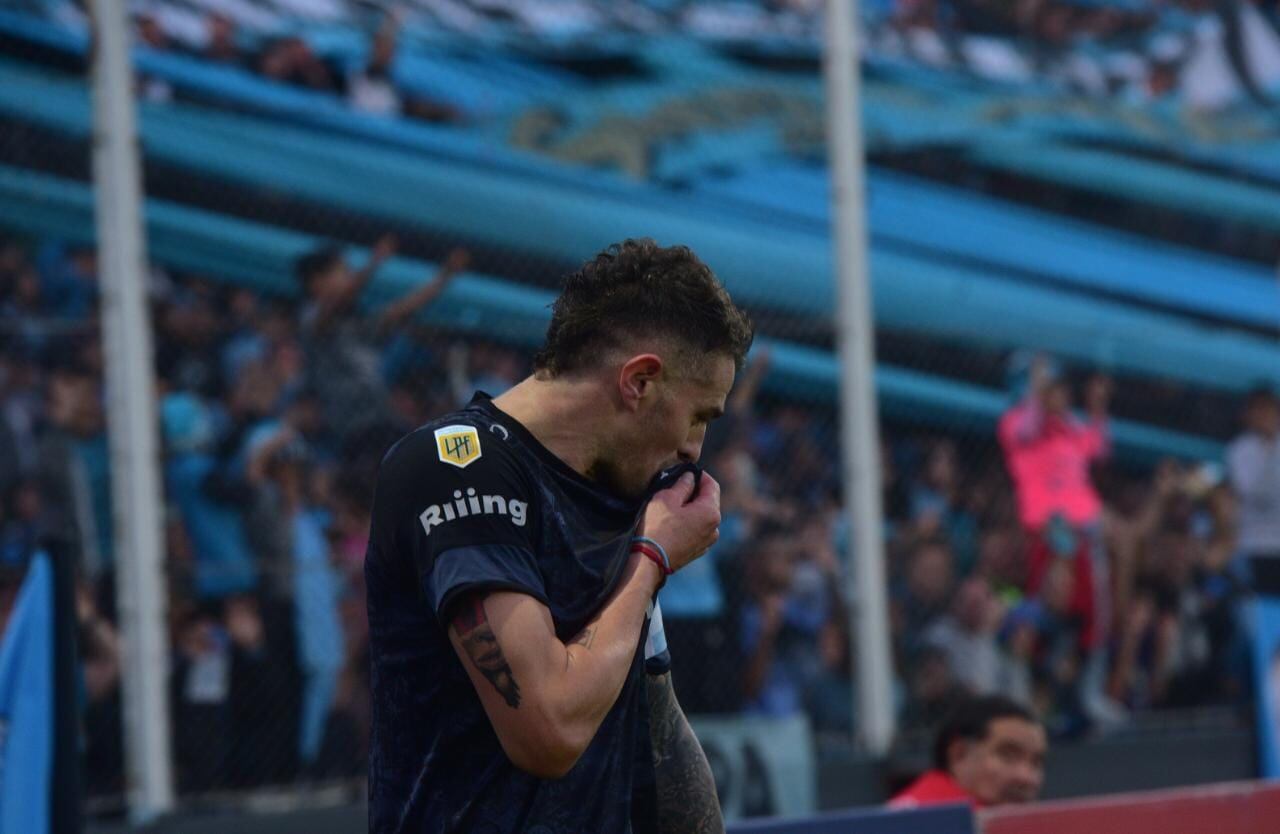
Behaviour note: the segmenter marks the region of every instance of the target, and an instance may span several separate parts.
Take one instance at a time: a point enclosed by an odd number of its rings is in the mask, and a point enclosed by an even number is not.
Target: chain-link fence
[[[377,462],[398,436],[486,391],[497,394],[528,374],[558,277],[610,242],[637,235],[694,246],[758,323],[759,343],[703,456],[724,487],[724,524],[714,552],[670,580],[661,596],[677,691],[689,714],[804,719],[821,744],[843,748],[855,730],[847,589],[850,531],[842,512],[818,3],[503,3],[414,1],[390,12],[362,3],[163,1],[138,7],[134,22],[163,475],[173,763],[181,802],[193,805],[304,787],[362,793],[369,739],[368,633],[362,568]],[[1002,691],[1035,705],[1059,737],[1126,725],[1145,709],[1238,701],[1244,696],[1236,556],[1266,550],[1265,525],[1230,486],[1254,458],[1219,467],[1249,386],[1280,380],[1280,304],[1270,275],[1280,224],[1266,203],[1276,186],[1265,95],[1280,49],[1272,11],[1246,4],[1132,10],[1057,2],[1004,5],[922,3],[863,8],[869,197],[892,638],[900,729],[928,730],[961,690]],[[120,808],[124,787],[112,528],[90,178],[87,10],[80,3],[28,1],[0,12],[0,267],[2,551],[7,599],[42,531],[72,534],[80,556],[86,776],[94,809]],[[1250,418],[1264,436],[1275,405],[1258,396]],[[1246,503],[1272,499],[1237,480]]]

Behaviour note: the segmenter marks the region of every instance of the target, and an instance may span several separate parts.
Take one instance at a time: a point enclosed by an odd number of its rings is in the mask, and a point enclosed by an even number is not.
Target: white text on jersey
[[[453,492],[454,501],[429,506],[420,514],[419,519],[426,534],[430,535],[433,528],[443,523],[470,516],[481,515],[491,515],[508,516],[516,527],[524,527],[527,520],[528,503],[498,495],[490,495],[478,496],[474,488],[467,488],[465,497],[459,489]]]

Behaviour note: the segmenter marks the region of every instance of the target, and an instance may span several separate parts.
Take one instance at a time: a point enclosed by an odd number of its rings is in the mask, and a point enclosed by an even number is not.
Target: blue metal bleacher
[[[831,267],[826,234],[723,215],[669,193],[636,187],[631,195],[607,188],[584,188],[565,180],[551,180],[488,164],[489,154],[482,150],[468,164],[235,114],[177,105],[143,105],[141,133],[147,153],[156,159],[255,188],[266,187],[306,199],[353,208],[369,216],[394,219],[571,263],[608,242],[641,232],[666,242],[687,242],[712,264],[745,304],[826,318],[832,301]],[[1016,276],[873,246],[871,257],[878,322],[881,326],[994,349],[1037,348],[1118,372],[1160,377],[1239,392],[1264,379],[1280,382],[1280,348],[1266,339],[1057,288],[1030,285]],[[89,134],[88,101],[83,86],[11,65],[0,65],[0,111],[80,136]]]
[[[320,242],[309,236],[152,199],[146,205],[149,249],[157,263],[245,285],[270,294],[289,295],[297,291],[292,276],[293,260]],[[479,334],[524,347],[539,345],[545,330],[552,293],[469,273],[450,286],[444,295],[423,313],[423,320],[446,329]],[[989,433],[1008,402],[1004,393],[884,364],[877,368],[877,386],[885,414],[954,429]],[[92,195],[84,184],[0,165],[0,225],[26,234],[83,242],[93,239]],[[776,394],[823,402],[833,402],[838,379],[836,359],[826,352],[777,340],[760,340],[771,352],[771,370],[764,385]],[[1119,454],[1131,460],[1148,462],[1164,456],[1211,460],[1221,458],[1221,445],[1217,441],[1118,419],[1112,427]],[[397,257],[386,265],[366,292],[364,302],[375,306],[403,293],[431,272],[431,265]]]

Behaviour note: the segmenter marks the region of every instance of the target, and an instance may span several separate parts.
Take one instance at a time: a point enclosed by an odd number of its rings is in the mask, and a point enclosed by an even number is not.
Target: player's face
[[[633,421],[624,430],[626,436],[620,443],[610,467],[611,485],[620,494],[636,497],[643,495],[652,478],[661,470],[681,462],[693,462],[700,458],[708,427],[712,420],[723,414],[727,397],[735,378],[735,364],[729,356],[714,356],[701,361],[695,372],[667,373],[651,404],[634,415]]]
[[[952,773],[960,785],[983,804],[994,805],[1029,802],[1037,797],[1043,784],[1044,762],[1047,746],[1045,730],[1037,724],[1014,717],[993,720],[985,739],[978,741],[960,741],[961,751],[952,763]]]

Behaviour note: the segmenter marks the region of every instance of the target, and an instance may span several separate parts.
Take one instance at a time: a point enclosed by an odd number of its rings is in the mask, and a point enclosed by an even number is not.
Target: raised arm
[[[455,276],[466,268],[470,261],[470,257],[466,250],[456,249],[450,253],[433,278],[391,303],[378,314],[378,327],[380,331],[386,332],[397,328],[418,311],[430,304],[440,295]]]
[[[647,676],[647,690],[650,707],[650,731],[656,776],[660,830],[666,834],[722,834],[724,827],[713,775],[704,752],[677,701],[669,672],[658,676]]]
[[[530,595],[506,592],[464,596],[450,614],[450,637],[505,751],[516,766],[540,778],[558,778],[566,774],[586,749],[623,688],[639,642],[648,605],[664,577],[656,565],[643,555],[632,553],[617,588],[592,621],[567,644],[557,638],[549,608]],[[644,534],[663,543],[675,568],[694,560],[714,543],[719,519],[719,487],[707,476],[697,497],[685,504],[693,488],[693,476],[685,476],[676,486],[657,495],[647,508]]]
[[[319,305],[315,328],[322,331],[330,327],[334,321],[354,307],[366,287],[383,263],[395,253],[398,243],[394,235],[385,234],[376,242],[365,265],[353,275],[350,281],[338,292],[323,300]]]

